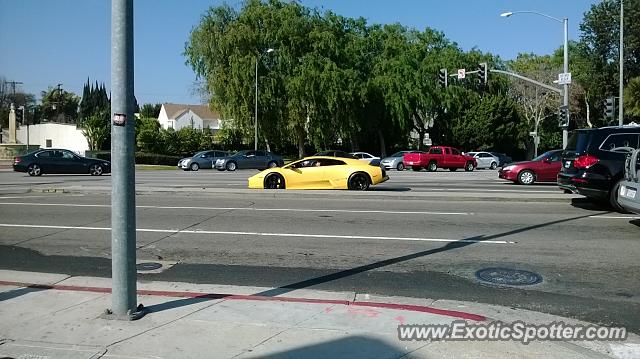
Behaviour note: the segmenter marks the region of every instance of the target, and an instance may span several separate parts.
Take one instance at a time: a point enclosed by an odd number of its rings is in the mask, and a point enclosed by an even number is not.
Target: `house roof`
[[[190,110],[203,119],[219,119],[220,115],[216,112],[212,111],[207,105],[196,105],[182,104],[162,103],[165,110],[169,119],[175,119],[187,111]]]

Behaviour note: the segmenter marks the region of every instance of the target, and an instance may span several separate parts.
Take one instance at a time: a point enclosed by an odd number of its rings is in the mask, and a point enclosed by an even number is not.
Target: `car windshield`
[[[532,161],[541,161],[545,158],[549,157],[556,151],[549,151],[542,154],[537,157],[533,158]]]
[[[405,151],[401,151],[397,152],[389,156],[390,157],[401,157],[406,153],[408,152]]]

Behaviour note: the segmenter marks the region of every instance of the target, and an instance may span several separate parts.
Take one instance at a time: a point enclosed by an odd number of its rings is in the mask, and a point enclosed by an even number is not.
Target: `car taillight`
[[[21,158],[19,157],[15,157],[14,159],[14,163],[16,164],[20,162],[21,162]]]
[[[588,168],[594,165],[600,161],[597,157],[590,155],[581,155],[575,159],[573,164],[576,169]]]

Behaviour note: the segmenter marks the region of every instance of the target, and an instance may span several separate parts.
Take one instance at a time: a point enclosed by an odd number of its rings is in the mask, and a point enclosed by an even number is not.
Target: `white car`
[[[364,152],[352,152],[354,153],[349,153],[353,156],[358,159],[366,161],[377,160],[381,159],[379,158],[381,157],[374,156],[368,153]]]
[[[498,166],[501,160],[497,157],[488,152],[480,151],[482,152],[467,152],[466,155],[473,156],[476,160],[477,164],[477,168],[489,168],[495,170]]]

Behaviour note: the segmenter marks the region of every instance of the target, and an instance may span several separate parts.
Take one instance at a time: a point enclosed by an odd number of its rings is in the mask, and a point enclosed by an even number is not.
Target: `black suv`
[[[562,167],[557,179],[560,188],[600,201],[608,201],[615,209],[622,211],[617,199],[620,182],[623,178],[626,155],[635,149],[640,148],[640,126],[618,126],[593,129],[584,129],[576,130],[568,142],[562,156]]]

